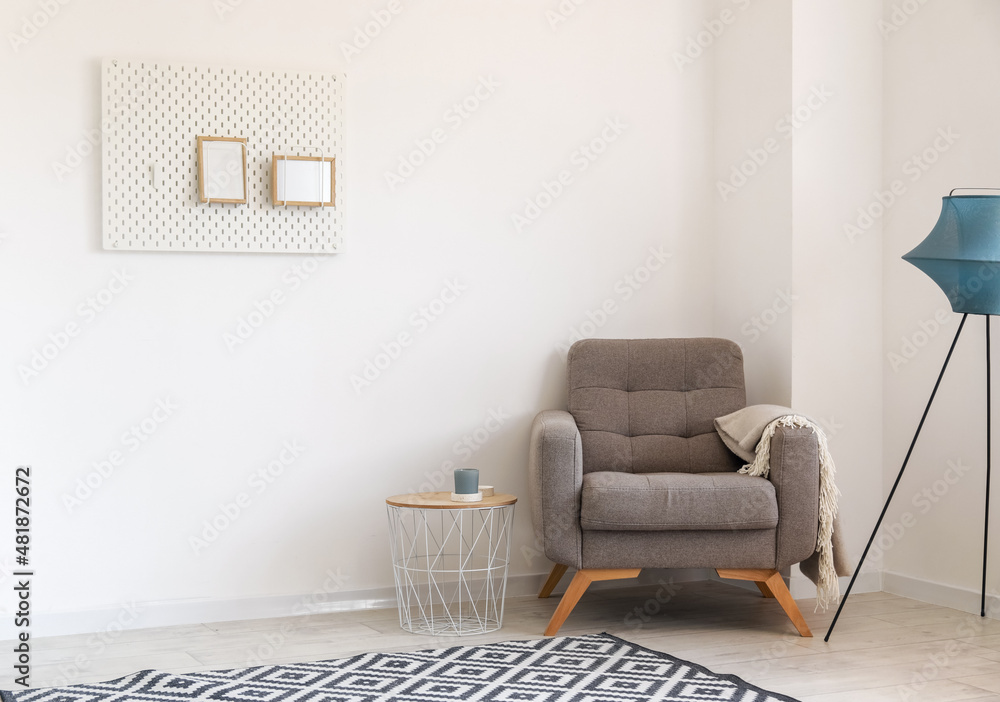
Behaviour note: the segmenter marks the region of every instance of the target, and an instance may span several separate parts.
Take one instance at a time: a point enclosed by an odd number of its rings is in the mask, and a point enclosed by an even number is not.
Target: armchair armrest
[[[819,502],[819,453],[818,440],[810,428],[777,427],[772,439],[770,449],[770,471],[769,478],[775,489],[778,507],[778,520],[776,546],[776,569],[781,569],[804,560],[815,552],[818,534]]]
[[[582,448],[581,436],[573,416],[567,411],[551,410],[539,413],[533,421],[529,449],[529,485],[532,516],[536,537],[546,557],[553,562],[578,569],[582,567],[582,534],[580,526],[580,505],[583,475]]]

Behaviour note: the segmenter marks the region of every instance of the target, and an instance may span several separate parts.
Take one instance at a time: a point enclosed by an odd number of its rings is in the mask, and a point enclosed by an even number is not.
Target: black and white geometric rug
[[[163,702],[183,700],[226,702],[447,702],[471,700],[479,702],[625,702],[725,700],[729,702],[796,702],[793,698],[762,690],[734,676],[718,675],[701,666],[604,634],[510,642],[403,653],[370,653],[340,660],[184,674],[144,671],[109,682],[0,693],[4,702]]]

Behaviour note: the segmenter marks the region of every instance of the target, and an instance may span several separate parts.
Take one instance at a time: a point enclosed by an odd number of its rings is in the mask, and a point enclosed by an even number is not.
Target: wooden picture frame
[[[197,136],[197,147],[199,202],[204,203],[227,203],[244,204],[248,203],[247,172],[247,139],[238,137],[221,137]]]
[[[335,207],[336,157],[315,157],[272,154],[271,187],[272,202],[274,206],[287,206]],[[311,163],[318,164],[314,168]]]

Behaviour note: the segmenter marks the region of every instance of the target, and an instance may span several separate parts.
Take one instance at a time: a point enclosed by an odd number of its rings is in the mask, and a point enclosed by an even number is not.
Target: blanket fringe
[[[767,425],[756,448],[754,461],[740,469],[740,473],[767,478],[770,471],[770,444],[777,427],[810,428],[818,438],[820,475],[819,484],[819,525],[816,549],[819,554],[819,578],[817,584],[817,610],[826,610],[830,605],[839,602],[840,595],[839,582],[834,563],[832,543],[833,523],[838,510],[838,497],[840,493],[835,484],[835,465],[828,449],[827,438],[821,427],[805,417],[797,415],[786,415],[776,419]]]

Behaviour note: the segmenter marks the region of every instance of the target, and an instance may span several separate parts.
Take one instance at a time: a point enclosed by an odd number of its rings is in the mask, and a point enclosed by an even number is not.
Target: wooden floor
[[[606,632],[708,667],[717,672],[734,674],[760,686],[807,702],[908,700],[1000,700],[1000,622],[883,593],[852,595],[829,645],[822,639],[833,613],[815,614],[810,599],[798,602],[816,638],[799,638],[776,603],[750,591],[713,580],[665,588],[657,586],[587,592],[559,635]],[[457,639],[410,635],[399,629],[396,610],[378,610],[125,631],[108,644],[93,635],[54,637],[33,641],[32,686],[37,687],[110,679],[148,668],[180,672],[336,658],[369,651],[398,651],[515,639],[538,639],[559,599],[555,596],[545,601],[533,597],[508,599],[503,629],[490,635]],[[0,689],[13,689],[12,655],[0,654]],[[3,641],[2,652],[13,648]]]

